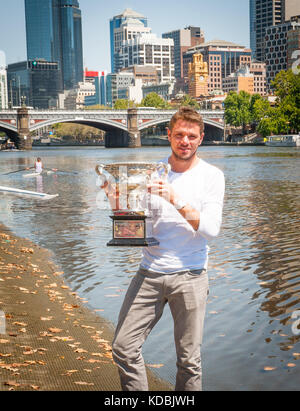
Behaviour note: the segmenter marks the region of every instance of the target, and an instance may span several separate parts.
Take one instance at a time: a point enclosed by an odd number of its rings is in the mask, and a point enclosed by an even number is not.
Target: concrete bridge
[[[169,122],[176,110],[162,110],[151,108],[131,108],[127,110],[76,110],[72,111],[66,110],[36,110],[23,106],[16,109],[0,111],[0,131],[4,131],[15,143],[18,148],[31,150],[32,146],[32,140],[30,133],[46,126],[50,126],[56,123],[70,122],[94,127],[102,130],[106,132],[105,139],[105,147],[141,147],[141,131],[147,128],[153,127],[157,125]],[[220,110],[199,110],[202,116],[205,124],[205,140],[224,140],[224,111]]]

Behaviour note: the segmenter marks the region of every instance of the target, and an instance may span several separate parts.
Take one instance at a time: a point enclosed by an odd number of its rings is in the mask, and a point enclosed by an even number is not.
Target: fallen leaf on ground
[[[35,390],[38,390],[40,387],[36,385],[30,385],[31,388]]]
[[[53,327],[52,329],[52,327],[47,330],[53,333],[58,333],[64,331],[61,329]]]
[[[25,253],[29,253],[33,254],[34,252],[35,251],[31,248],[26,247],[22,247],[20,250],[20,251]]]
[[[73,351],[76,353],[87,353],[88,351],[81,348],[77,348],[77,349]]]
[[[65,376],[69,376],[73,374],[74,373],[78,372],[78,370],[68,370],[64,373],[60,375]]]
[[[3,383],[5,384],[4,385],[12,386],[17,387],[18,387],[22,384],[20,384],[15,381],[7,381]]]

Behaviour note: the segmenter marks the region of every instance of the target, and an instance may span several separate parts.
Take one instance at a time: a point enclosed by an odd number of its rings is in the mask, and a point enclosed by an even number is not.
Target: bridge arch
[[[147,128],[157,125],[165,123],[168,123],[170,120],[170,118],[166,118],[164,119],[157,119],[149,121],[146,122],[140,125],[139,128],[140,131]],[[213,120],[209,119],[203,119],[205,125],[210,125],[219,129],[224,130],[224,126],[222,121],[222,123],[219,123]]]
[[[30,131],[35,131],[43,127],[47,126],[51,126],[58,123],[72,123],[84,125],[100,129],[104,131],[120,130],[127,131],[127,124],[119,123],[113,121],[109,121],[108,119],[95,120],[80,118],[56,118],[54,119],[48,119],[34,124],[30,126]]]
[[[9,123],[0,121],[0,131],[4,131],[5,132],[9,131],[15,133],[17,133],[17,128],[16,126]]]
[[[203,118],[204,123],[205,127],[205,132],[204,141],[211,141],[213,140],[218,141],[222,141],[224,138],[224,126],[223,122],[224,121],[220,122],[207,118]],[[148,128],[154,127],[160,124],[169,123],[171,117],[166,118],[165,116],[165,118],[155,119],[145,122],[144,123],[139,125],[139,129],[140,131],[145,130]]]

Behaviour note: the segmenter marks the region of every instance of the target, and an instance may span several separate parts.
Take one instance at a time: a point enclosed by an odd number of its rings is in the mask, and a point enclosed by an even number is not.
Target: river
[[[294,148],[205,146],[199,148],[199,156],[223,170],[226,180],[223,226],[219,237],[211,242],[209,269],[210,289],[206,315],[202,350],[203,366],[203,390],[299,390],[300,370],[300,314],[300,150]],[[22,178],[22,172],[0,177],[0,185],[59,194],[57,198],[46,202],[9,195],[0,195],[0,220],[20,236],[26,237],[53,252],[57,263],[61,266],[67,283],[81,296],[89,307],[115,325],[124,294],[140,260],[140,249],[107,247],[106,243],[111,239],[111,227],[110,212],[97,207],[98,191],[94,169],[96,164],[125,161],[156,161],[168,155],[169,147],[145,147],[137,149],[106,149],[102,147],[54,148],[49,147],[28,152],[0,152],[0,174],[33,165],[34,158],[41,156],[45,167],[78,172],[78,174],[63,172],[36,178]],[[167,305],[163,317],[148,338],[143,350],[146,363],[153,364],[157,373],[171,383],[175,381],[176,365],[172,319]]]

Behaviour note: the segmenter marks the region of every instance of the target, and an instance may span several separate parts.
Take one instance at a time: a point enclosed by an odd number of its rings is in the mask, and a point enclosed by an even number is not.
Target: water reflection
[[[292,312],[300,309],[300,269],[299,265],[300,243],[300,183],[299,160],[292,149],[274,151],[266,147],[207,147],[200,149],[202,157],[223,170],[226,177],[226,191],[223,226],[220,236],[211,243],[211,254],[209,266],[210,290],[203,346],[204,390],[267,389],[299,389],[300,357],[295,355],[300,352],[300,337],[292,334]],[[124,161],[156,161],[168,155],[170,148],[143,148],[138,150],[118,149],[66,149],[35,151],[34,157],[41,156],[46,167],[80,172],[76,175],[61,173],[43,176],[41,180],[24,179],[16,174],[2,178],[1,184],[50,193],[58,193],[59,197],[49,203],[10,197],[0,198],[2,221],[14,229],[17,234],[28,237],[54,252],[56,260],[62,267],[67,281],[88,303],[91,308],[101,310],[101,314],[115,324],[126,289],[139,264],[141,249],[105,247],[111,236],[110,211],[97,208],[96,176],[94,172],[94,164]],[[146,361],[166,364],[159,371],[161,376],[174,383],[175,373],[175,357],[171,316],[167,308],[163,317],[149,338],[144,349]],[[30,164],[32,153],[17,153],[1,154],[0,173]],[[272,372],[265,372],[266,365],[275,368]]]

